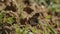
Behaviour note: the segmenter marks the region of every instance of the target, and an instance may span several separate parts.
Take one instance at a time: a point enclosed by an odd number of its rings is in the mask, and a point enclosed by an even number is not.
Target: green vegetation
[[[60,0],[14,0],[14,1],[12,1],[11,2],[7,0],[5,1],[5,0],[2,1],[2,0],[0,0],[1,5],[7,6],[6,7],[4,7],[3,6],[1,7],[2,10],[0,10],[0,34],[60,34]],[[4,8],[2,9],[2,7]],[[26,8],[25,10],[24,8]],[[28,7],[28,8],[27,8]],[[31,14],[30,14],[31,13]],[[38,23],[37,23],[38,22]]]

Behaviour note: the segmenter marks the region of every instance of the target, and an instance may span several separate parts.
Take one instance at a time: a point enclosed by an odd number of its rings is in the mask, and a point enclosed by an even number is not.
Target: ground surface
[[[52,0],[0,0],[0,34],[60,34],[60,9],[59,4],[60,6],[60,0],[54,0],[56,1]]]

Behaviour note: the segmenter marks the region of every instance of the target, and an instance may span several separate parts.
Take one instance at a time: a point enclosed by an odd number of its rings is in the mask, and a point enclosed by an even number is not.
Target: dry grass
[[[48,1],[48,0],[0,0],[0,34],[60,34],[60,25],[59,25],[60,24],[60,12],[58,7],[55,7],[58,6],[60,2],[56,2],[57,0],[54,1],[54,0]],[[49,4],[48,2],[50,2]],[[55,6],[56,3],[56,6]],[[59,1],[59,0],[58,1]],[[52,3],[52,4],[51,4]],[[58,5],[57,5],[58,4]]]

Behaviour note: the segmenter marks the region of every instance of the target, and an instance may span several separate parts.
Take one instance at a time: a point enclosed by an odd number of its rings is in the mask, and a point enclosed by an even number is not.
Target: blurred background
[[[0,34],[60,34],[60,0],[0,0]]]

